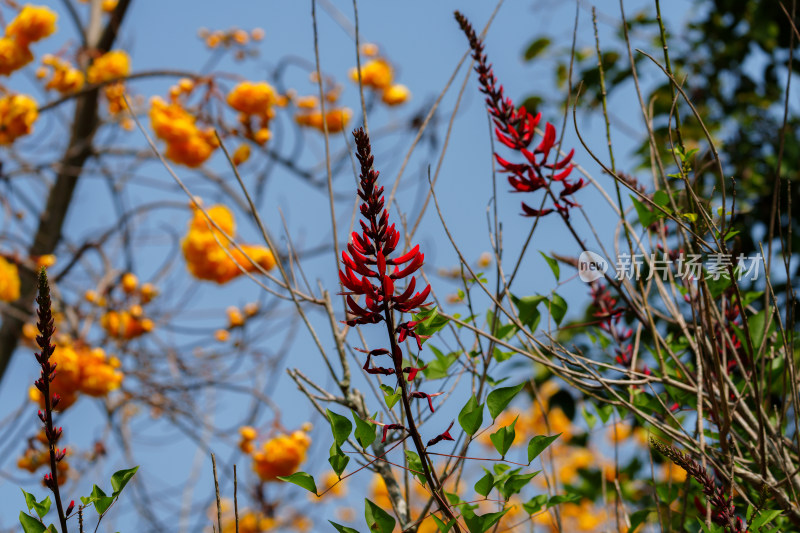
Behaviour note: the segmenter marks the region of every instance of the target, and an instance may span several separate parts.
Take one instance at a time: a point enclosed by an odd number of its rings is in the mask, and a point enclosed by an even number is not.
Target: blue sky
[[[279,60],[292,55],[313,62],[313,39],[309,1],[243,1],[173,0],[162,2],[134,1],[117,43],[130,52],[134,72],[152,69],[200,70],[210,55],[196,35],[199,28],[262,27],[266,33],[258,58],[240,64],[225,58],[213,70],[268,82]],[[373,133],[398,124],[411,111],[425,110],[444,85],[468,45],[451,14],[460,8],[478,28],[483,26],[494,8],[493,2],[418,1],[358,3],[362,40],[379,44],[383,53],[398,66],[398,81],[410,87],[414,97],[402,110],[379,110],[368,117]],[[553,81],[554,56],[569,47],[575,10],[573,3],[505,1],[486,38],[487,51],[507,94],[517,99],[534,92],[563,100]],[[444,216],[468,259],[473,260],[490,249],[486,215],[491,186],[491,153],[487,123],[474,75],[470,75],[436,188]],[[167,493],[177,505],[188,479],[196,489],[193,500],[207,503],[212,487],[209,458],[203,454],[197,463],[194,445],[162,421],[154,422],[141,412],[137,460],[141,465],[140,476],[159,498]],[[284,241],[279,210],[283,212],[295,237],[310,248],[332,240],[328,202],[322,191],[309,186],[279,168],[269,180],[259,209],[271,231]],[[359,107],[356,88],[346,77],[355,61],[352,39],[320,2],[317,9],[322,69],[344,84],[343,103],[356,111]],[[538,250],[575,256],[580,251],[554,217],[543,222],[523,264],[518,294],[548,293],[556,284]],[[139,230],[150,238],[146,251],[133,258],[135,270],[143,280],[153,275],[171,252],[162,242],[172,233],[182,234],[189,216],[187,209],[175,206],[142,220]],[[291,430],[307,419],[317,422],[314,451],[320,455],[309,459],[307,471],[326,470],[325,454],[330,437],[321,422],[279,367],[273,390],[266,390],[281,409],[282,422]],[[206,285],[191,296],[187,321],[200,327],[218,328],[227,305],[240,305],[255,298],[254,286],[244,279],[221,288]],[[88,177],[82,180],[68,219],[70,235],[93,235],[114,216],[107,188],[100,179]],[[179,205],[187,201],[163,168],[155,164],[139,168],[122,195],[128,207],[158,199]],[[404,173],[399,203],[412,220],[426,187],[426,166],[436,167],[439,151],[420,145]],[[17,408],[37,373],[32,357],[21,348],[0,388],[0,420]],[[455,265],[457,260],[433,211],[429,210],[417,235],[430,269]],[[518,216],[520,197],[506,193],[508,187],[499,181],[498,198],[507,256],[515,258],[531,222]],[[387,182],[393,182],[414,135],[406,129],[375,138],[376,165]],[[84,400],[63,419],[72,443],[85,449],[98,436],[103,413],[92,401]],[[641,131],[641,118],[630,92],[622,92],[610,100],[616,119],[627,126],[611,130],[621,160],[634,144],[626,130]],[[0,527],[12,527],[23,503],[14,464],[18,451],[3,454],[2,471],[14,474],[12,480],[0,479]],[[57,152],[65,140],[57,133],[71,114],[66,107],[45,116],[24,148]],[[296,367],[325,384],[327,380],[307,335],[301,331],[283,365]],[[607,243],[612,239],[611,212],[594,190],[586,189],[578,197]],[[60,2],[42,1],[61,14],[58,35],[35,46],[36,58],[76,39]],[[221,392],[207,399],[218,423],[237,419],[244,407],[240,399]],[[338,288],[330,254],[306,261],[306,273],[334,293]],[[605,141],[601,120],[579,110],[579,122],[585,140],[604,157]],[[467,70],[463,67],[442,103],[437,129],[440,148],[448,119]],[[576,146],[576,160],[605,186],[611,185],[579,146],[570,117],[566,130],[565,146]],[[131,92],[146,97],[165,94],[175,78],[141,80],[130,84]],[[522,54],[528,42],[543,35],[553,39],[554,47],[533,64],[523,62]],[[618,19],[618,2],[599,2],[601,40],[612,41],[614,29],[607,24]],[[111,516],[116,531],[140,531],[142,526],[123,503]],[[322,136],[309,131],[301,160],[309,165],[323,160]],[[577,47],[594,47],[588,4],[581,4]],[[315,94],[316,88],[303,70],[289,70],[284,82],[302,94]],[[575,279],[557,289],[577,310],[587,287]],[[118,138],[103,133],[97,138],[125,147],[144,147],[139,131]],[[91,477],[131,465],[117,453],[112,453],[106,463],[86,476]],[[352,193],[353,183],[348,162],[334,183],[338,194]],[[339,241],[345,242],[350,213],[347,201],[338,203]],[[240,211],[237,215],[245,242],[257,241],[254,225]],[[686,2],[670,3],[668,19],[679,23],[688,15]],[[235,184],[219,152],[209,164],[231,185]],[[225,463],[236,436],[211,443]],[[352,2],[343,0],[329,2],[346,19],[352,21]],[[87,479],[69,485],[69,495],[87,494],[91,482]],[[544,118],[561,126],[562,114],[556,106],[543,109]],[[17,75],[9,85],[22,91],[32,86],[25,75]],[[175,508],[158,501],[154,511],[164,517],[176,512]],[[641,73],[645,85],[659,81],[654,69]],[[190,170],[175,168],[190,185],[199,183]],[[434,277],[440,296],[456,291]],[[29,406],[22,416],[29,417],[28,429],[35,427],[35,409]],[[194,532],[203,519],[194,512],[188,530]],[[334,153],[345,149],[341,137],[331,139]],[[210,187],[200,186],[208,201],[218,200]],[[163,341],[184,341],[180,334],[164,334]],[[639,10],[641,1],[626,6],[629,16]],[[249,475],[249,465],[242,459],[239,471]],[[223,476],[223,490],[230,491],[229,477]],[[264,340],[270,346],[280,342],[279,337]],[[116,268],[124,268],[124,258],[119,255]],[[70,289],[85,291],[78,280]],[[269,422],[268,412],[258,422]]]

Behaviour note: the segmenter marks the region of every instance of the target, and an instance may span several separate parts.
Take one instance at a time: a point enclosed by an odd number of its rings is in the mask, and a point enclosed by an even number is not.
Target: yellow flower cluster
[[[382,101],[387,105],[394,106],[402,104],[409,100],[411,95],[409,90],[405,85],[393,83],[394,73],[392,66],[385,58],[375,57],[361,65],[361,82],[363,86],[380,93]],[[369,56],[376,56],[377,50],[374,44],[369,47],[362,47],[362,53]],[[351,68],[349,75],[353,82],[359,83],[359,73],[358,68]]]
[[[333,497],[335,498],[344,497],[347,493],[344,481],[340,481],[336,473],[332,471],[328,471],[321,479],[320,494],[325,494],[325,497]]]
[[[57,340],[57,347],[50,361],[58,365],[56,379],[52,382],[50,390],[54,393],[60,395],[61,399],[56,409],[62,411],[71,406],[78,399],[79,393],[94,397],[103,397],[120,386],[124,376],[119,370],[120,363],[117,358],[107,356],[103,349],[90,347],[84,343],[66,338]],[[43,406],[43,399],[39,390],[32,385],[29,390],[29,398]]]
[[[228,317],[228,324],[227,329],[220,329],[215,332],[215,338],[221,342],[226,342],[230,336],[230,331],[243,326],[247,319],[258,313],[259,307],[257,303],[247,303],[242,310],[234,306],[228,307],[226,312]]]
[[[579,503],[565,503],[560,506],[560,513],[561,525],[556,520],[553,512],[545,512],[534,516],[533,520],[534,524],[544,526],[546,530],[554,533],[567,531],[576,533],[583,532],[593,533],[597,531],[602,531],[608,525],[608,518],[605,509],[599,508],[588,500],[583,500]]]
[[[344,130],[352,116],[352,111],[348,108],[336,108],[326,111],[325,117],[329,133],[338,133]],[[318,108],[308,112],[302,112],[295,115],[295,120],[297,124],[303,127],[309,127],[324,132],[323,115]]]
[[[0,301],[11,302],[16,301],[20,296],[20,281],[18,267],[13,263],[0,256]]]
[[[295,121],[299,126],[313,128],[324,133],[323,117],[319,97],[310,95],[295,98],[294,103],[300,111],[294,115]],[[352,116],[352,111],[348,108],[335,106],[343,89],[337,85],[327,89],[324,95],[325,101],[331,104],[326,110],[325,117],[329,133],[338,133],[344,130]],[[318,79],[315,71],[311,77],[315,83]]]
[[[145,317],[142,305],[150,303],[159,293],[152,283],[145,283],[140,286],[138,279],[134,274],[129,272],[121,276],[119,286],[126,296],[126,304],[124,309],[107,309],[100,318],[100,324],[109,336],[116,339],[129,340],[151,331],[154,327],[154,322],[150,319]],[[85,300],[104,308],[109,304],[107,298],[93,290],[88,290],[84,295]],[[138,303],[131,302],[131,297],[138,298]]]
[[[19,137],[30,134],[33,124],[38,117],[37,103],[28,95],[16,94],[18,95],[6,95],[0,98],[0,145],[9,145]]]
[[[201,210],[195,208],[193,217],[189,225],[189,230],[182,242],[182,250],[189,271],[196,279],[213,281],[224,284],[241,275],[243,270],[249,272],[256,272],[260,269],[269,270],[276,266],[272,252],[268,248],[252,245],[240,245],[241,251],[233,246],[226,236],[211,225]],[[209,216],[230,238],[235,238],[235,222],[231,212],[225,205],[215,205],[206,210]]]
[[[156,135],[167,143],[166,157],[175,162],[193,168],[200,166],[209,158],[218,146],[218,142],[212,128],[200,129],[196,123],[196,118],[184,108],[180,97],[191,94],[195,84],[190,80],[184,79],[170,90],[170,102],[168,103],[159,97],[152,98],[149,114],[151,125]]]
[[[238,514],[238,526],[236,522],[236,515],[233,502],[227,498],[221,498],[219,508],[223,531],[232,531],[237,530],[241,533],[263,533],[275,530],[280,526],[279,522],[275,518],[266,516],[263,512],[250,509],[239,509]],[[207,513],[208,517],[212,524],[217,524],[217,505],[211,505],[208,509]],[[213,528],[210,528],[205,531],[211,532]]]
[[[110,310],[103,314],[100,320],[100,324],[109,336],[118,339],[129,340],[135,338],[152,331],[154,324],[151,319],[143,317],[143,311],[140,305],[135,305],[128,309],[118,310]]]
[[[275,481],[280,476],[287,476],[295,472],[305,460],[307,450],[312,442],[308,434],[311,429],[311,424],[304,424],[301,430],[295,431],[289,435],[282,433],[263,442],[260,448],[253,445],[258,436],[256,429],[246,426],[240,429],[241,438],[239,446],[242,451],[250,455],[253,460],[253,469],[262,481]]]
[[[57,16],[55,12],[44,6],[25,5],[19,13],[6,28],[4,37],[0,38],[0,75],[8,75],[30,63],[33,59],[33,55],[29,48],[31,43],[41,40],[55,32]]]
[[[50,54],[45,54],[42,59],[42,68],[38,69],[36,74],[38,78],[43,79],[49,76],[44,89],[51,90],[55,90],[62,94],[66,94],[74,92],[81,89],[84,85],[85,79],[83,72],[76,68],[68,61]]]
[[[287,98],[278,94],[274,88],[266,82],[259,82],[243,81],[236,85],[229,93],[227,97],[227,102],[230,107],[239,112],[239,121],[242,126],[244,135],[259,144],[263,144],[271,138],[271,132],[269,128],[269,122],[275,116],[274,106],[282,107],[286,105]]]
[[[130,74],[131,66],[130,56],[124,50],[112,50],[94,59],[87,71],[87,80],[93,84],[98,84],[118,80],[105,86],[104,93],[108,103],[108,111],[113,116],[119,116],[125,109],[125,84],[118,78],[125,78]],[[133,128],[133,121],[125,115],[120,121],[122,128],[129,130]]]
[[[204,28],[199,30],[198,34],[205,42],[209,48],[214,49],[221,46],[226,48],[235,46],[242,47],[253,41],[257,42],[262,40],[266,34],[262,28],[255,28],[249,32],[239,28],[235,28],[225,31],[216,30],[212,31]]]
[[[130,57],[124,50],[112,50],[96,58],[87,70],[87,78],[90,84],[97,84],[120,78],[124,78],[130,74]]]

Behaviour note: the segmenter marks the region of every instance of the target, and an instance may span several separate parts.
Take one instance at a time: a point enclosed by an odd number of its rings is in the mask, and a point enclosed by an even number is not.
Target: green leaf
[[[605,404],[596,408],[601,419],[604,424],[607,423],[613,411],[613,406],[609,404]]]
[[[484,533],[487,531],[505,515],[510,509],[509,508],[502,511],[493,513],[489,513],[482,515],[478,515],[474,514],[470,516],[463,514],[464,520],[470,532],[471,533]]]
[[[386,385],[382,384],[379,386],[384,393],[384,399],[387,406],[390,410],[401,398],[401,393],[396,391],[395,389]]]
[[[776,518],[781,515],[782,511],[780,510],[765,510],[760,512],[754,520],[749,524],[749,528],[755,530],[764,526],[772,522]]]
[[[431,380],[444,378],[449,376],[449,368],[458,359],[458,352],[453,352],[449,354],[445,355],[437,349],[434,349],[431,345],[431,348],[435,355],[435,359],[429,362],[423,373],[427,379]]]
[[[365,499],[365,518],[370,531],[378,533],[392,533],[395,525],[396,521],[389,513],[368,499]]]
[[[585,406],[581,406],[581,411],[587,423],[588,429],[592,430],[595,425],[597,421],[597,417],[588,411]]]
[[[550,311],[553,318],[559,326],[564,317],[567,311],[567,302],[559,295],[554,292],[550,301]]]
[[[548,509],[556,505],[564,503],[575,503],[579,502],[582,498],[581,494],[573,493],[568,494],[552,496],[548,501],[547,506]]]
[[[473,395],[460,411],[458,418],[459,423],[464,431],[469,435],[473,435],[477,432],[481,425],[483,420],[483,404],[478,404],[477,400],[474,395]]]
[[[524,54],[524,59],[527,61],[531,61],[546,49],[551,44],[551,40],[546,37],[541,37],[531,42],[528,46]]]
[[[475,484],[474,488],[477,493],[485,497],[487,497],[494,485],[494,476],[490,472],[486,471],[486,474]]]
[[[355,434],[356,439],[362,447],[366,449],[368,447],[375,441],[377,434],[376,430],[377,426],[374,424],[363,420],[353,411],[351,411],[356,425]]]
[[[329,520],[329,523],[340,533],[359,533],[358,531],[352,528],[345,526],[342,525]]]
[[[88,501],[93,502],[95,509],[99,515],[102,515],[112,504],[115,498],[112,496],[108,496],[96,485],[94,485]]]
[[[529,441],[528,450],[528,460],[530,464],[540,454],[562,434],[560,433],[552,436],[539,435],[534,437]]]
[[[641,202],[635,197],[632,194],[630,197],[638,214],[639,222],[646,228],[656,221],[667,215],[657,208],[652,210],[647,206]],[[654,200],[654,203],[658,204]]]
[[[111,478],[111,484],[114,491],[113,495],[117,496],[124,488],[137,471],[139,467],[137,466],[132,468],[118,471],[113,474]]]
[[[343,453],[340,447],[334,442],[330,450],[330,456],[328,461],[336,474],[340,477],[350,460],[349,456]]]
[[[40,521],[33,517],[21,511],[19,517],[19,521],[22,526],[24,533],[42,533],[46,531],[45,527]]]
[[[490,434],[490,439],[499,453],[504,457],[512,445],[515,438],[515,425],[519,417],[518,415],[509,426],[502,427],[497,432]]]
[[[519,493],[529,482],[534,477],[540,472],[538,471],[527,474],[517,474],[511,475],[505,483],[502,492],[505,498],[509,498],[511,495]]]
[[[434,308],[426,309],[414,315],[414,321],[421,322],[416,325],[415,330],[418,335],[430,337],[445,327],[449,321],[449,319],[444,317],[439,314],[437,308],[433,307]]]
[[[313,477],[305,472],[297,472],[287,476],[278,476],[277,479],[297,485],[317,495],[317,488]]]
[[[665,191],[661,190],[657,190],[654,194],[653,198],[653,202],[657,205],[663,208],[667,213],[672,211],[667,207],[670,201],[669,196]]]
[[[547,501],[548,497],[546,494],[541,494],[534,497],[527,502],[522,504],[526,512],[530,515],[532,515],[540,511]]]
[[[436,524],[439,531],[439,533],[448,533],[453,527],[456,523],[456,519],[452,520],[446,524],[440,519],[434,515],[431,516]]]
[[[422,485],[425,486],[427,481],[423,473],[423,467],[422,462],[420,458],[417,453],[411,450],[404,450],[407,458],[408,468],[414,471],[414,475],[418,478]]]
[[[43,518],[49,511],[51,504],[50,498],[48,496],[40,502],[37,502],[35,496],[21,489],[24,495],[28,511],[34,510],[39,517],[39,518]]]
[[[654,509],[642,509],[632,513],[630,516],[631,525],[629,530],[631,533],[635,533],[637,527],[645,523],[649,515],[654,512]]]
[[[345,443],[350,435],[353,426],[349,419],[343,416],[326,409],[326,413],[331,425],[331,427],[335,442],[338,447]]]
[[[534,331],[538,325],[540,318],[540,313],[537,308],[538,304],[547,299],[543,296],[538,295],[525,297],[520,299],[513,295],[510,295],[511,299],[517,309],[520,322],[528,327],[530,331]]]
[[[540,253],[544,259],[545,259],[554,275],[558,282],[560,278],[560,268],[558,262],[554,259],[546,255],[540,251]]]
[[[492,420],[495,420],[503,411],[524,386],[526,382],[523,382],[515,386],[498,388],[488,394],[486,402]]]

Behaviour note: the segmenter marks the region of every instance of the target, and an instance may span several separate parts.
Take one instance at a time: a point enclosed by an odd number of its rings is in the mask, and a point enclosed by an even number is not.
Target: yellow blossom
[[[382,101],[389,106],[393,106],[403,104],[409,99],[411,94],[408,88],[404,85],[399,84],[395,84],[386,88],[382,93]]]
[[[24,95],[7,95],[0,98],[0,145],[9,145],[17,138],[28,134],[32,131],[32,127],[38,116],[37,104],[30,96]]]
[[[296,431],[289,435],[281,434],[264,442],[260,451],[252,453],[253,461],[253,469],[263,481],[274,481],[280,476],[287,476],[297,471],[298,467],[305,461],[307,449],[312,442],[306,433],[301,431]]]
[[[270,250],[260,246],[241,245],[236,249],[227,238],[208,223],[203,212],[197,209],[189,226],[189,230],[182,242],[182,250],[190,273],[198,279],[215,281],[220,284],[225,283],[241,275],[243,271],[256,272],[261,269],[269,270],[275,266],[275,260]],[[235,237],[235,225],[232,214],[223,204],[208,208],[207,213],[229,237]]]
[[[235,150],[232,156],[232,161],[234,165],[238,166],[242,164],[248,160],[251,154],[251,150],[249,144],[243,143]]]
[[[361,81],[364,86],[380,90],[388,88],[392,84],[393,78],[393,70],[390,64],[385,60],[381,58],[377,58],[368,61],[361,66]],[[357,68],[352,68],[349,73],[351,80],[357,83],[359,80]]]
[[[138,285],[138,278],[132,273],[128,272],[123,275],[121,281],[121,285],[124,291],[129,294],[134,292]]]
[[[18,269],[15,263],[7,261],[4,257],[0,256],[0,301],[11,302],[16,301],[20,296],[20,282]]]
[[[21,45],[16,39],[5,37],[0,38],[0,75],[7,76],[13,72],[21,68],[33,60],[33,55],[27,46]]]
[[[50,361],[58,365],[57,379],[51,384],[51,391],[61,397],[57,409],[64,410],[73,404],[80,394],[84,394],[95,397],[101,397],[118,388],[125,376],[118,370],[120,363],[116,358],[107,356],[104,350],[100,348],[92,348],[85,344],[65,339],[58,344]],[[29,393],[30,399],[41,404],[42,400],[40,392],[35,387],[31,387]]]
[[[277,93],[271,85],[265,82],[256,82],[244,81],[235,86],[227,96],[227,103],[234,109],[244,114],[251,115],[268,116],[272,106],[276,100]]]
[[[96,84],[127,76],[130,72],[130,57],[125,51],[119,50],[112,50],[95,59],[93,63],[89,66],[87,73],[87,78],[90,83]]]
[[[40,40],[54,33],[56,29],[57,14],[48,8],[43,6],[35,6],[27,4],[6,28],[6,37],[12,38],[23,45]]]
[[[229,328],[233,328],[242,326],[245,321],[244,315],[242,313],[238,308],[231,306],[226,311],[228,316]]]
[[[360,47],[360,51],[362,55],[369,57],[373,57],[378,55],[379,50],[378,45],[371,43],[363,43]]]
[[[345,129],[352,115],[352,111],[347,108],[335,108],[326,113],[328,133],[338,133]],[[318,130],[322,133],[324,130],[323,117],[319,109],[309,113],[300,113],[295,116],[295,120],[298,125],[305,127],[310,127]]]

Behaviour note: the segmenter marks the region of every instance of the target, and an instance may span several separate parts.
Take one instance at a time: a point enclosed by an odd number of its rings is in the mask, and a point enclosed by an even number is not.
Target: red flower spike
[[[515,108],[513,101],[504,95],[503,86],[497,83],[492,68],[484,51],[484,44],[481,40],[468,20],[461,13],[456,12],[455,17],[468,39],[472,52],[481,92],[486,95],[485,101],[495,126],[494,130],[497,141],[501,144],[523,156],[524,160],[520,162],[512,162],[495,153],[495,158],[504,171],[510,173],[508,180],[515,192],[534,192],[553,181],[560,181],[566,186],[562,194],[563,205],[555,202],[553,208],[533,209],[523,204],[523,216],[543,217],[556,210],[565,218],[569,218],[569,209],[579,205],[564,198],[574,193],[583,186],[570,183],[567,179],[572,170],[571,161],[575,150],[570,151],[566,156],[559,158],[558,153],[549,161],[551,152],[556,145],[557,131],[551,123],[546,123],[544,135],[536,148],[531,152],[529,148],[535,135],[535,130],[541,119],[541,114],[532,115],[525,107]]]

